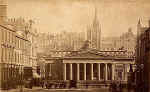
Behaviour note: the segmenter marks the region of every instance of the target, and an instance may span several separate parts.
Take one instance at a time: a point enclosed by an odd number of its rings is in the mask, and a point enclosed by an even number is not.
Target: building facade
[[[20,18],[14,19],[16,18],[11,19],[7,19],[7,4],[3,2],[5,1],[3,0],[1,0],[0,3],[0,41],[0,79],[0,88],[4,88],[6,89],[11,88],[15,88],[19,85],[22,85],[22,82],[26,76],[25,69],[25,67],[31,67],[31,73],[32,73],[32,67],[35,66],[36,66],[36,61],[33,61],[33,54],[31,53],[34,53],[33,49],[35,45],[31,43],[35,43],[33,41],[33,39],[29,39],[29,35],[31,35],[31,31],[32,31],[30,27],[30,23],[25,21],[24,19]],[[32,35],[32,37],[36,37],[34,36]],[[33,75],[31,74],[29,74],[29,75]],[[34,55],[35,57],[35,54]]]
[[[39,40],[38,41],[39,45],[38,43],[38,49],[39,53],[41,52],[48,53],[52,51],[59,50],[63,51],[72,50],[77,50],[81,48],[84,43],[85,39],[85,33],[83,32],[73,32],[61,31],[63,32],[55,33],[39,33],[38,38]]]
[[[130,55],[134,55],[135,54],[136,42],[136,35],[134,35],[131,28],[129,28],[127,32],[123,33],[121,36],[117,37],[103,37],[101,41],[101,50],[122,50],[120,49],[124,50],[127,50],[129,55],[130,57]]]
[[[137,40],[137,58],[136,62],[138,67],[137,70],[136,76],[137,76],[136,82],[137,86],[137,92],[150,92],[150,73],[149,69],[150,61],[149,54],[150,56],[150,48],[149,50],[150,46],[149,44],[150,38],[149,40],[150,36],[150,20],[149,22],[149,26],[147,27],[142,27],[141,21],[139,20],[137,27],[137,35],[138,33],[137,37],[138,35]]]
[[[17,32],[11,29],[8,28],[10,27],[6,27],[2,25],[1,26],[1,31],[0,29],[1,39],[1,55],[0,53],[1,57],[1,69],[2,67],[1,72],[1,87],[7,88],[12,86],[13,85],[18,85],[19,81],[21,81],[22,76],[23,72],[23,67],[28,65],[30,64],[30,60],[29,60],[30,58],[28,54],[29,54],[29,52],[28,48],[30,48],[30,44],[31,44],[29,40],[28,40],[23,37],[22,37],[16,33]],[[7,85],[10,84],[12,85]]]
[[[66,80],[64,81],[73,80],[77,80],[80,86],[81,87],[85,86],[84,83],[87,83],[87,85],[98,83],[101,84],[108,84],[112,82],[113,81],[120,81],[123,83],[127,83],[128,78],[127,78],[130,66],[130,64],[134,64],[134,57],[130,58],[126,56],[126,51],[100,51],[100,52],[93,50],[83,50],[85,51],[72,52],[64,57],[58,58],[60,57],[46,57],[45,59],[47,63],[48,65],[49,63],[49,68],[47,69],[48,73],[44,73],[47,74],[45,75],[50,77],[49,74],[49,72],[51,72],[51,76],[56,78],[53,79],[53,78],[50,79],[61,80]],[[59,65],[60,65],[58,70],[56,67],[56,65]],[[59,76],[59,77],[57,76],[58,74]],[[57,64],[56,63],[57,61]],[[98,82],[95,82],[96,81]]]
[[[0,13],[1,11],[0,18],[0,23],[4,23],[6,21],[7,17],[7,6],[6,1],[2,0],[0,0]]]

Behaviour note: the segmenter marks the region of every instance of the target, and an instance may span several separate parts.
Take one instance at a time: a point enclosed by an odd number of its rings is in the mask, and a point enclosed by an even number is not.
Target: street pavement
[[[39,87],[34,87],[33,89],[29,89],[25,88],[24,87],[23,92],[109,92],[108,88],[99,88],[95,89],[97,88],[93,89],[72,89],[74,88],[70,89],[47,89]],[[21,92],[20,89],[13,89],[11,90],[1,90],[0,92]]]
[[[23,92],[110,92],[106,89],[39,89],[35,90],[31,90],[25,91]]]
[[[27,88],[23,88],[23,91],[22,91],[19,89],[4,90],[0,90],[0,92],[109,92],[109,89],[107,88],[95,88],[83,89],[85,88],[79,89],[73,89],[75,88],[69,89],[48,89],[40,87],[34,87],[31,89]],[[127,89],[123,89],[122,92],[128,92]],[[133,90],[129,92],[135,92]]]

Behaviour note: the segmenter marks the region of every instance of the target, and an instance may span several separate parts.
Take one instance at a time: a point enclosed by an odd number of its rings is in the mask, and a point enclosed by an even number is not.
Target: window
[[[8,37],[7,35],[8,39],[8,43],[10,43],[10,35],[11,37],[9,30],[8,33]]]
[[[18,48],[20,48],[20,39],[18,39]]]
[[[0,28],[0,44],[2,41],[2,30]]]
[[[7,63],[7,48],[3,48],[5,49],[4,53],[5,52],[4,56],[5,54],[4,58],[5,56],[4,61],[5,62]]]
[[[4,42],[4,30],[1,30],[2,36],[1,34],[2,42]]]
[[[3,41],[5,44],[6,40],[6,31],[4,29],[3,32],[4,33],[3,36],[4,40]]]
[[[12,42],[14,46],[15,44],[15,36],[13,32],[12,34]]]
[[[1,45],[2,52],[1,53],[1,57],[0,55],[1,59],[1,62],[3,62],[4,56],[4,49]]]
[[[10,48],[6,50],[8,50],[8,56],[7,59],[8,57],[8,61],[9,63],[11,59],[10,58]]]
[[[7,39],[8,44],[10,40],[9,39],[10,33],[7,29],[7,36],[6,34],[7,38]]]
[[[19,39],[17,37],[17,48],[19,48]]]

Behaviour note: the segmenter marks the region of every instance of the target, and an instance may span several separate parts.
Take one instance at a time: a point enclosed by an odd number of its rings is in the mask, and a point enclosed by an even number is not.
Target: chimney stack
[[[0,0],[0,23],[4,23],[6,21],[7,15],[7,7],[6,0]]]

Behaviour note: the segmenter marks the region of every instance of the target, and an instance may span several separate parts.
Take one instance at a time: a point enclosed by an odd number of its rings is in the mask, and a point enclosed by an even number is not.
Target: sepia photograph
[[[0,0],[0,92],[150,92],[150,0]]]

